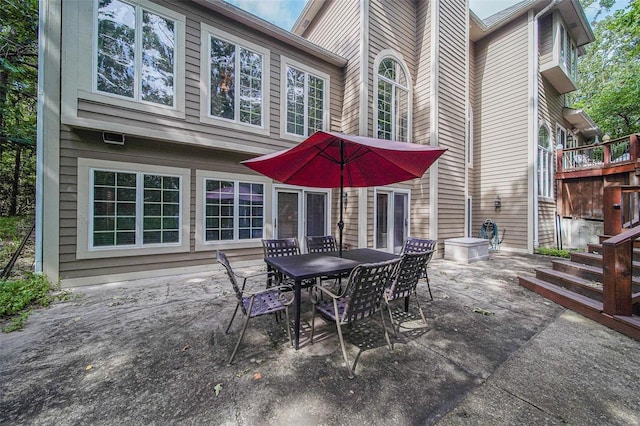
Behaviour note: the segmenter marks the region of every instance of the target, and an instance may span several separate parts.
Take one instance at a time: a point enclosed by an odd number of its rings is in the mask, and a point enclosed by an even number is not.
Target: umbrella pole
[[[343,230],[344,226],[343,217],[343,203],[344,195],[343,197],[344,187],[344,143],[342,139],[340,141],[340,188],[339,199],[340,219],[338,223],[339,233],[339,256],[342,257],[343,241]]]

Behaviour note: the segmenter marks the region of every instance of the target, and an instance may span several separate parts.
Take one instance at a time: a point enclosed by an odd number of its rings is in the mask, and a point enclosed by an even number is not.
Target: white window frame
[[[265,135],[269,136],[270,130],[269,124],[270,118],[270,51],[266,48],[204,23],[201,23],[200,81],[200,122],[213,125]],[[262,55],[262,109],[261,126],[240,122],[239,111],[239,90],[236,101],[234,119],[212,116],[210,112],[211,70],[210,48],[212,36],[253,52]],[[239,61],[239,55],[235,60]],[[240,68],[236,66],[237,71]]]
[[[565,74],[575,83],[577,80],[577,58],[578,54],[576,44],[562,19],[560,14],[556,12],[553,16],[553,24],[554,28],[553,33],[553,52],[554,58]],[[564,43],[562,43],[563,37],[562,37],[564,33]],[[567,59],[569,62],[569,66],[567,66]],[[565,57],[563,60],[563,53]]]
[[[76,259],[83,259],[104,258],[185,252],[189,252],[190,188],[190,169],[143,164],[119,162],[84,158],[78,158],[77,227],[78,231],[77,236]],[[108,171],[130,173],[138,175],[136,207],[136,231],[138,240],[136,245],[126,246],[91,247],[93,227],[92,207],[93,203],[93,170],[104,170]],[[142,174],[148,174],[180,177],[180,194],[179,241],[175,243],[143,244],[141,238],[143,215],[142,209],[143,205],[141,194],[143,190],[140,184]]]
[[[307,133],[308,105],[308,93],[306,89],[308,82],[308,76],[311,75],[317,78],[324,80],[323,101],[323,125],[321,130],[328,130],[330,119],[330,75],[290,58],[281,55],[281,73],[280,116],[280,138],[299,142],[311,135],[299,135],[287,132],[287,68],[289,66],[305,73],[305,96],[304,100],[305,120],[305,133]]]
[[[195,251],[206,251],[222,249],[249,248],[261,247],[261,239],[267,237],[267,233],[270,227],[271,219],[271,206],[272,180],[265,177],[232,173],[218,172],[198,169],[196,172],[196,197],[195,204],[196,208],[195,239]],[[243,183],[260,184],[264,185],[263,193],[263,238],[225,240],[215,241],[206,241],[205,233],[206,207],[205,199],[206,189],[206,180],[222,180],[233,181],[237,183]],[[238,221],[237,210],[234,213],[234,235],[237,236]]]
[[[378,84],[380,77],[378,72],[380,63],[385,59],[389,58],[395,60],[401,67],[406,77],[407,83],[406,88],[393,81],[382,78],[387,82],[391,83],[394,88],[399,87],[407,91],[408,98],[407,115],[407,142],[411,144],[412,138],[412,116],[413,94],[412,88],[413,86],[410,73],[402,55],[392,49],[387,49],[380,52],[375,58],[373,68],[373,111],[374,115],[373,126],[373,134],[377,138],[378,108]],[[397,117],[397,111],[393,111],[393,117],[392,130],[393,140],[397,140],[397,131],[396,127]],[[393,95],[395,100],[395,89]],[[395,105],[394,100],[391,105]]]
[[[63,39],[67,42],[62,52],[62,90],[61,109],[62,121],[66,123],[81,120],[77,117],[78,103],[80,99],[144,112],[185,119],[185,16],[146,0],[125,0],[130,4],[135,4],[151,12],[175,21],[175,46],[174,105],[170,106],[144,101],[138,101],[125,97],[95,90],[97,83],[97,18],[98,0],[74,2],[73,7],[63,8],[63,19],[68,25],[63,26]]]
[[[540,138],[538,135],[537,147],[537,154],[538,169],[535,177],[538,179],[538,196],[543,199],[553,199],[554,189],[554,163],[553,136],[550,127],[547,123],[541,123],[537,134],[540,135],[540,130],[543,126],[547,129],[549,141],[547,149],[540,146]]]

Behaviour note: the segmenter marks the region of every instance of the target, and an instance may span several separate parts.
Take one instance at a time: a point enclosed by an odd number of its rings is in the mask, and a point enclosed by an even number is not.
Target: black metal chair
[[[428,275],[428,265],[435,251],[437,240],[415,238],[413,237],[408,237],[405,241],[400,254],[411,253],[420,253],[427,252],[431,253],[427,257],[424,264],[421,276],[425,278],[427,283],[430,299],[433,300],[432,292],[430,287],[430,283]]]
[[[288,307],[293,301],[293,297],[289,298],[281,292],[284,290],[292,290],[287,286],[282,286],[274,287],[264,290],[252,292],[245,289],[247,279],[256,277],[267,274],[263,272],[245,275],[241,275],[234,272],[226,256],[223,252],[217,251],[217,261],[223,265],[229,278],[236,296],[237,302],[234,312],[225,332],[227,334],[234,320],[239,308],[240,308],[245,318],[241,333],[230,359],[227,365],[231,365],[242,341],[250,319],[256,317],[271,314],[277,314],[285,311],[287,331],[290,345],[292,345],[292,340],[289,325]],[[238,279],[242,279],[242,286],[238,286]]]
[[[379,310],[383,294],[399,259],[396,259],[384,262],[358,265],[351,273],[348,282],[341,293],[337,294],[322,286],[316,287],[327,296],[329,300],[312,300],[313,304],[312,329],[310,339],[312,344],[315,330],[315,315],[317,310],[325,318],[330,321],[335,322],[343,355],[348,371],[349,378],[353,378],[357,358],[352,366],[348,359],[341,327],[367,317]],[[392,350],[382,311],[380,310],[381,321],[388,347]]]
[[[330,235],[325,236],[306,236],[306,245],[308,253],[320,253],[333,252],[338,251],[336,241],[334,237]]]
[[[429,251],[416,253],[406,253],[402,255],[400,261],[394,271],[390,285],[385,291],[382,298],[385,302],[393,328],[394,334],[396,337],[400,327],[400,319],[395,326],[391,309],[391,302],[408,297],[413,296],[412,298],[417,304],[421,316],[426,325],[427,322],[419,302],[416,291],[417,285],[423,271],[423,267],[431,255],[433,251]]]
[[[264,257],[276,257],[300,255],[301,253],[299,244],[297,238],[272,239],[263,239],[262,241]],[[283,284],[293,286],[294,282],[281,274],[270,267],[268,267],[267,284],[267,289],[274,285],[279,285]],[[302,287],[308,287],[314,283],[304,282]]]

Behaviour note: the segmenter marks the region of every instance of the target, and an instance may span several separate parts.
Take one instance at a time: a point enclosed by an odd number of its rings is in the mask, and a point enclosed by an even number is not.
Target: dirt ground
[[[425,283],[420,284],[419,297],[428,321],[424,325],[414,304],[405,315],[399,305],[394,314],[405,323],[392,353],[388,352],[378,319],[364,321],[346,332],[350,360],[358,356],[355,380],[348,380],[334,326],[320,321],[313,346],[308,341],[311,308],[308,300],[303,300],[303,326],[300,351],[289,348],[283,321],[277,323],[270,317],[252,320],[235,363],[230,368],[226,364],[239,334],[241,322],[236,319],[229,334],[224,333],[235,304],[230,285],[218,266],[209,274],[151,279],[73,289],[73,299],[34,312],[23,331],[0,335],[0,424],[366,424],[434,424],[488,378],[507,359],[561,313],[563,309],[518,286],[516,275],[533,273],[533,267],[547,265],[549,260],[536,256],[512,256],[496,253],[490,260],[463,266],[443,260],[434,260],[429,268],[434,299],[430,301]]]

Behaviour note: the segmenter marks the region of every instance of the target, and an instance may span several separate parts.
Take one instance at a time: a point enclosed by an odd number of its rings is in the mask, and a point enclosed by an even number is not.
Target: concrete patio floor
[[[345,334],[351,361],[360,351],[354,379],[348,380],[334,326],[318,320],[317,339],[312,346],[308,341],[311,307],[308,301],[303,302],[303,327],[300,351],[289,348],[283,322],[277,323],[270,317],[252,320],[234,365],[226,366],[242,323],[237,318],[228,335],[223,332],[236,304],[230,285],[217,264],[210,274],[151,279],[73,289],[74,299],[34,311],[23,331],[0,335],[0,424],[403,424],[483,425],[510,424],[640,425],[640,343],[565,309],[517,285],[517,275],[533,274],[534,268],[550,264],[548,258],[494,253],[489,260],[463,265],[440,259],[430,262],[429,271],[434,300],[430,302],[425,282],[417,290],[428,322],[425,326],[412,302],[408,315],[403,313],[399,303],[394,315],[402,317],[404,326],[391,354],[386,346],[378,318],[361,322]]]

